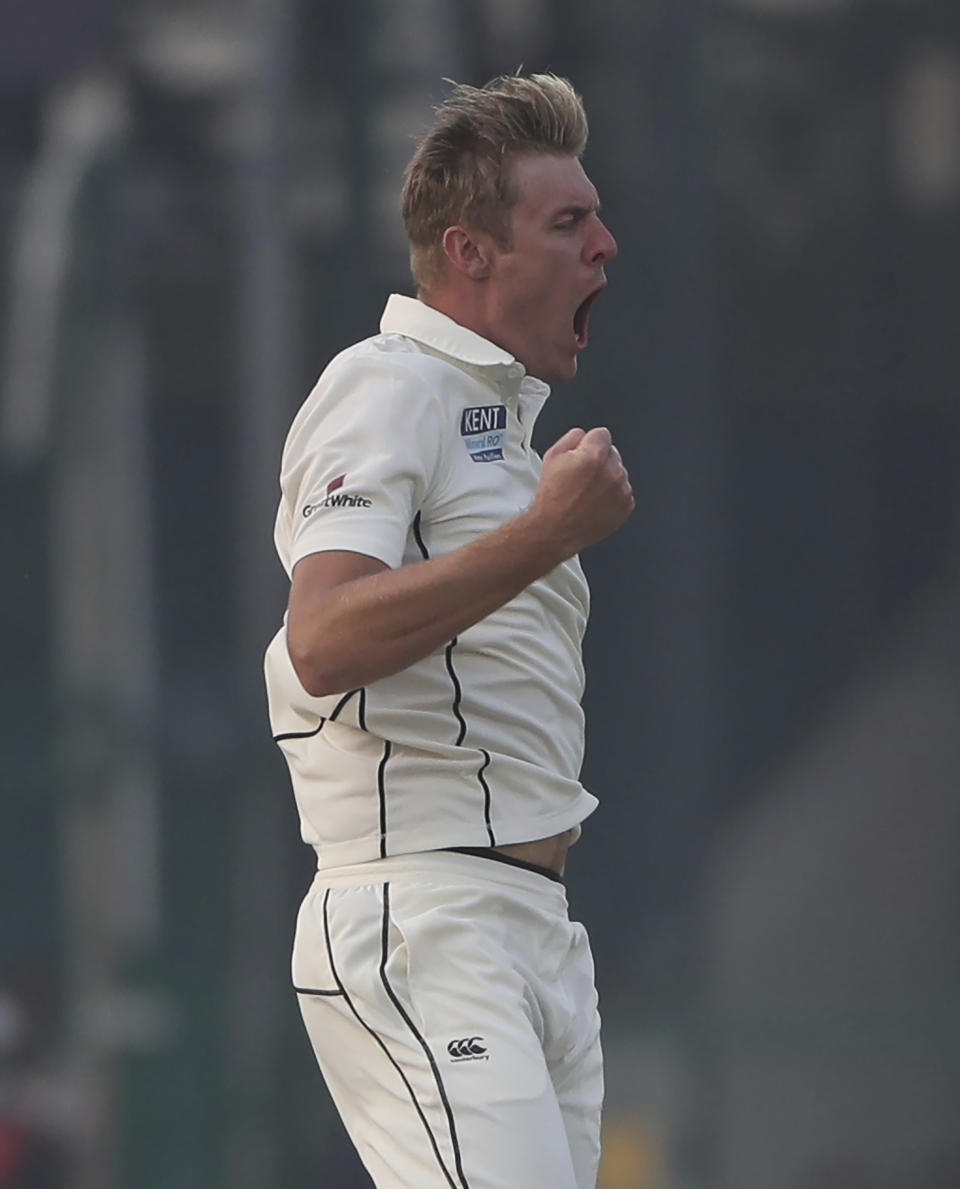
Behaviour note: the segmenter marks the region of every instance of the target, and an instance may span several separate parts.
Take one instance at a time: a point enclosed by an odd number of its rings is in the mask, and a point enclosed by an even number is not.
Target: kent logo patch
[[[467,450],[474,462],[489,462],[503,460],[503,446],[506,434],[506,405],[494,405],[471,407],[463,410],[461,417],[460,432]]]

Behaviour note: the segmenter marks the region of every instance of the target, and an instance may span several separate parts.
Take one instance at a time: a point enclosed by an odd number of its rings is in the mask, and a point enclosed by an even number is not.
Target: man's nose
[[[595,240],[592,244],[591,262],[595,264],[602,264],[616,256],[619,249],[615,239],[604,223],[598,217]]]

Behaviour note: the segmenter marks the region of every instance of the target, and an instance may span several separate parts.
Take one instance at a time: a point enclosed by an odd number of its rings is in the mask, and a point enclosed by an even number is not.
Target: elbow
[[[300,684],[307,694],[314,698],[322,698],[337,692],[332,682],[326,679],[325,675],[320,671],[299,669],[295,666]]]
[[[329,663],[329,659],[314,649],[297,647],[293,640],[288,639],[288,651],[293,669],[301,686],[310,697],[320,698],[346,691],[351,686],[342,673]]]

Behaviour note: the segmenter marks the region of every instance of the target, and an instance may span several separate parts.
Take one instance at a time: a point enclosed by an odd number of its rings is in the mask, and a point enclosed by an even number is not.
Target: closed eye
[[[572,230],[584,221],[584,220],[599,207],[572,206],[559,211],[554,222],[554,227],[559,230]]]

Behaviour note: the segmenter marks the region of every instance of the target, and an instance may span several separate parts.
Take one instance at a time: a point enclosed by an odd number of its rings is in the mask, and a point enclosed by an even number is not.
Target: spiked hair
[[[569,81],[552,74],[498,76],[480,88],[458,83],[445,101],[436,110],[433,124],[420,141],[406,171],[402,193],[402,212],[410,247],[411,272],[418,291],[427,292],[435,282],[443,263],[443,236],[448,227],[461,224],[490,234],[500,246],[510,247],[509,211],[519,197],[511,184],[510,163],[514,154],[540,152],[581,157],[587,143],[588,127],[582,100]]]

